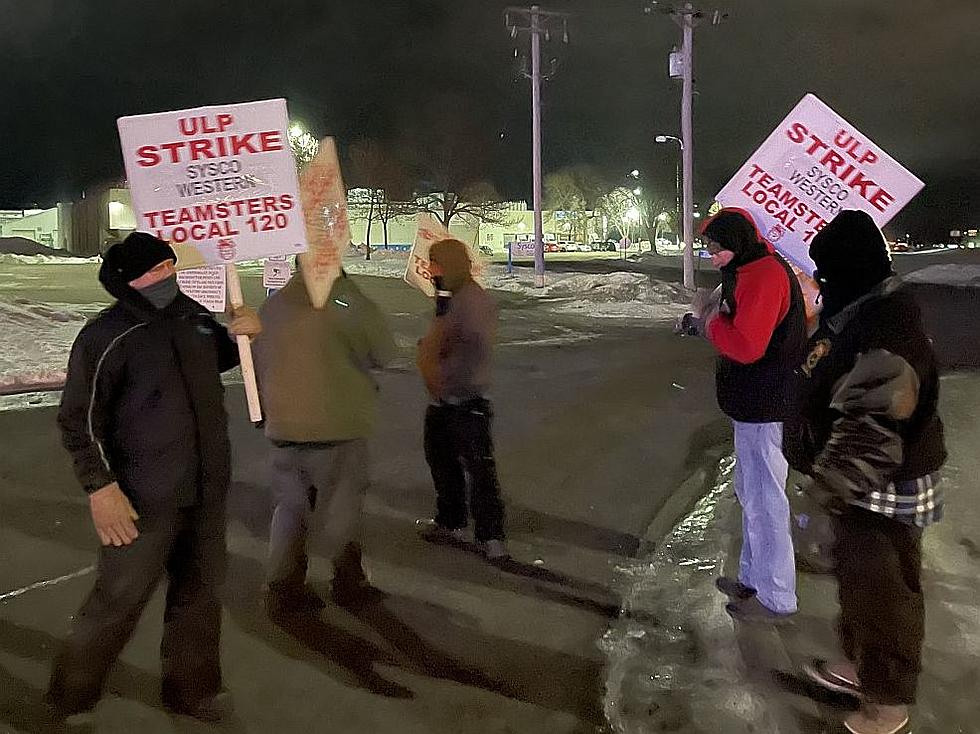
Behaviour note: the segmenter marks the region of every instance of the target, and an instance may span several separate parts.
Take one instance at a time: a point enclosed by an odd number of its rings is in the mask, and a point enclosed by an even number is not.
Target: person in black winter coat
[[[95,587],[83,605],[52,671],[48,699],[58,713],[66,716],[89,711],[99,700],[106,675],[134,630],[143,609],[164,573],[169,577],[162,649],[163,701],[171,710],[204,718],[216,718],[221,686],[219,647],[221,610],[216,594],[225,566],[225,496],[230,480],[230,452],[220,373],[238,364],[238,353],[229,333],[255,335],[261,330],[257,316],[247,308],[238,309],[228,330],[197,303],[179,292],[174,269],[176,256],[168,244],[139,231],[107,250],[98,277],[108,292],[118,300],[82,328],[72,349],[57,422],[80,484],[88,494],[93,522],[101,543]]]
[[[824,687],[859,695],[865,705],[845,720],[846,729],[857,734],[892,734],[908,722],[908,706],[914,702],[924,630],[924,601],[920,582],[922,529],[941,518],[943,503],[938,472],[946,457],[942,424],[937,411],[939,384],[934,356],[915,300],[893,272],[883,236],[868,214],[858,211],[843,211],[815,237],[810,249],[823,302],[819,327],[809,341],[809,354],[797,372],[802,403],[799,417],[786,426],[784,450],[792,466],[808,476],[803,488],[835,517],[835,571],[839,586],[840,610],[839,634],[846,662],[813,661],[805,670]]]

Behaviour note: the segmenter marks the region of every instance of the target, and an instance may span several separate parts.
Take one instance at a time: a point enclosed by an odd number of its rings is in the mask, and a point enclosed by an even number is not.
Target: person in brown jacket
[[[500,561],[507,558],[503,527],[504,515],[491,435],[492,407],[486,395],[490,385],[490,365],[496,329],[496,308],[490,296],[471,277],[472,266],[466,246],[457,240],[447,239],[433,244],[430,250],[430,261],[437,292],[437,310],[428,333],[419,341],[417,363],[432,400],[425,417],[425,452],[437,494],[437,513],[434,523],[425,534],[428,541],[453,543],[466,542],[465,529],[468,523],[467,496],[467,476],[469,480],[469,510],[474,518],[474,538],[490,560]]]

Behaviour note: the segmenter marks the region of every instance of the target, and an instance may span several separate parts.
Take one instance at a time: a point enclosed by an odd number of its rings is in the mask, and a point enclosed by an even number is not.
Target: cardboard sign
[[[305,252],[306,238],[295,164],[288,142],[286,100],[278,99],[251,103],[223,105],[120,118],[117,122],[136,221],[136,228],[171,243],[179,254],[178,268],[184,268],[252,260],[279,254]]]
[[[922,182],[814,95],[808,93],[716,196],[722,206],[742,208],[752,213],[761,232],[789,261],[809,276],[815,268],[807,250],[814,235],[844,209],[864,210],[881,228],[925,186]]]
[[[268,259],[264,262],[263,269],[263,287],[267,288],[278,289],[285,287],[289,280],[292,274],[292,269],[289,263],[285,260],[273,259]]]
[[[184,294],[196,301],[213,313],[220,313],[226,310],[227,291],[226,278],[226,270],[224,266],[211,266],[178,271],[177,278],[180,289]]]
[[[429,250],[433,243],[446,239],[460,239],[453,234],[433,215],[427,212],[420,212],[417,216],[417,231],[407,264],[404,280],[430,297],[435,297],[435,289],[430,271]],[[483,260],[472,243],[466,243],[473,277],[477,278],[483,271]]]
[[[326,304],[334,281],[341,273],[341,255],[350,243],[350,234],[346,195],[335,144],[333,138],[326,138],[321,141],[317,154],[300,175],[300,194],[305,215],[306,238],[309,244],[309,251],[300,255],[300,268],[311,302],[315,308],[320,309]]]
[[[433,215],[425,212],[420,212],[417,216],[417,230],[412,249],[410,252],[404,280],[430,297],[435,297],[435,289],[430,271],[429,250],[432,244],[440,240],[454,238],[448,229]]]

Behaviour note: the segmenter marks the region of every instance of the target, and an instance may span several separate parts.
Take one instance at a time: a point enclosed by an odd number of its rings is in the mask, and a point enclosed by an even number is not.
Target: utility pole
[[[694,204],[693,199],[693,95],[694,88],[693,67],[693,28],[709,16],[706,12],[696,8],[689,1],[681,7],[653,0],[644,11],[648,13],[659,11],[669,15],[682,28],[681,52],[672,52],[670,59],[670,76],[676,79],[679,73],[682,83],[681,108],[681,149],[683,173],[683,236],[685,245],[683,255],[684,286],[689,289],[695,289],[693,237]],[[710,15],[711,25],[718,25],[728,14],[715,10]]]
[[[532,98],[532,188],[534,231],[535,287],[545,287],[545,265],[543,235],[542,206],[541,127],[541,40],[550,41],[551,26],[560,21],[562,28],[562,42],[568,44],[567,14],[545,10],[536,4],[528,8],[510,7],[504,11],[505,23],[514,39],[521,33],[527,33],[530,37],[531,71],[530,75]]]

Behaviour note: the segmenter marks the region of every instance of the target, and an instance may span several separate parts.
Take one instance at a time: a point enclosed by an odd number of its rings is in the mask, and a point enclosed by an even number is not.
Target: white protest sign
[[[409,257],[404,280],[420,290],[429,297],[435,297],[435,289],[430,271],[429,250],[432,244],[440,240],[452,238],[451,232],[432,214],[421,212],[417,214],[417,231]]]
[[[342,253],[350,243],[350,234],[346,195],[334,140],[328,137],[321,141],[317,154],[300,175],[300,192],[305,218],[306,235],[310,250],[300,256],[300,268],[313,308],[322,309],[326,303],[334,281],[340,275]]]
[[[277,99],[250,103],[222,105],[120,118],[117,122],[137,228],[171,243],[179,254],[178,267],[183,268],[259,259],[271,255],[297,253],[307,249],[295,162],[288,143],[286,100]]]
[[[186,295],[199,303],[210,311],[216,313],[224,312],[226,308],[227,295],[226,270],[224,266],[209,266],[178,271],[177,278],[180,290]]]
[[[268,259],[264,262],[263,269],[263,287],[276,289],[283,288],[288,282],[292,274],[292,269],[289,263],[285,260],[273,259]]]
[[[814,95],[807,94],[716,196],[718,202],[725,206],[745,209],[753,215],[762,234],[793,264],[811,276],[815,267],[807,252],[813,236],[843,209],[854,209],[866,211],[881,228],[923,188],[923,183]]]
[[[432,280],[429,257],[429,249],[433,243],[446,239],[459,239],[431,213],[421,211],[417,216],[417,231],[409,257],[404,280],[430,297],[435,297],[435,288]],[[463,243],[467,246],[473,277],[478,277],[483,269],[483,262],[472,243]]]

